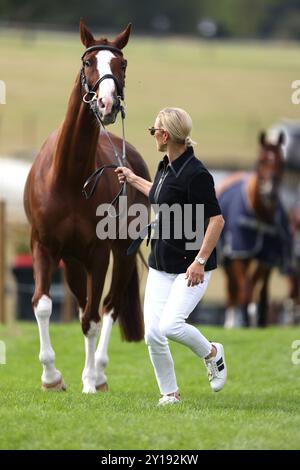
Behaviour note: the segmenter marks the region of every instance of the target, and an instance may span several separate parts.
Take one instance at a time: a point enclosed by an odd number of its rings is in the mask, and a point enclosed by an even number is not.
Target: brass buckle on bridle
[[[84,98],[82,98],[85,103],[90,103],[95,100],[97,100],[97,93],[93,91],[90,91],[86,93],[83,97]],[[91,98],[89,99],[86,98],[90,95],[91,95]]]

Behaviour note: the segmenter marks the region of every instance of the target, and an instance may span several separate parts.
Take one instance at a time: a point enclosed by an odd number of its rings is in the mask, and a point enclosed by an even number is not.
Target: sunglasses
[[[156,128],[152,126],[153,127],[148,128],[149,133],[150,131],[151,136],[154,136],[155,132],[158,131],[164,131],[165,133],[165,130],[161,128]]]

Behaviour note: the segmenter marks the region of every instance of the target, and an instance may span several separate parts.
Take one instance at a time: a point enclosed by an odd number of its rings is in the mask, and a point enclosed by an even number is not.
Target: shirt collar
[[[164,156],[159,165],[159,169],[166,168],[169,164],[169,166],[177,178],[182,171],[185,166],[188,162],[193,156],[194,154],[193,147],[188,147],[184,153],[183,153],[178,157],[171,163],[169,163],[169,160],[167,155]]]

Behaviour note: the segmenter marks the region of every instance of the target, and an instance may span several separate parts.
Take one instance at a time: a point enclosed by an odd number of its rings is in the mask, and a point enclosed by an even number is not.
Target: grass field
[[[220,394],[214,394],[210,390],[203,365],[192,353],[179,345],[171,344],[183,400],[179,406],[166,409],[157,409],[158,392],[145,344],[122,344],[117,327],[113,330],[108,371],[110,391],[106,395],[86,396],[81,395],[81,374],[84,362],[83,338],[78,324],[52,326],[51,330],[58,368],[62,371],[69,388],[64,394],[42,393],[39,388],[41,369],[38,359],[39,344],[36,324],[20,324],[0,329],[0,340],[5,341],[7,349],[7,365],[0,365],[0,449],[300,449],[300,366],[291,364],[292,342],[300,337],[300,328],[225,331],[217,328],[202,328],[208,338],[222,341],[225,345],[229,370],[228,384]],[[250,166],[256,154],[256,137],[259,129],[265,128],[282,117],[299,118],[300,107],[291,104],[291,82],[300,78],[299,45],[284,43],[212,43],[177,38],[156,40],[133,36],[126,50],[128,65],[126,88],[127,111],[126,138],[140,150],[154,175],[158,158],[153,141],[145,131],[161,108],[167,105],[182,106],[190,112],[194,121],[193,138],[198,141],[197,154],[210,168],[215,164]],[[47,136],[63,119],[72,85],[79,67],[83,48],[77,35],[63,35],[36,32],[32,34],[0,30],[0,80],[4,80],[7,88],[6,105],[0,107],[0,154],[24,156],[39,148]],[[218,301],[221,291],[221,274],[219,269],[206,297]],[[120,122],[112,130],[120,134]]]
[[[211,339],[222,341],[226,348],[229,378],[225,389],[217,394],[211,392],[206,378],[203,364],[189,351],[179,345],[171,344],[183,400],[179,406],[160,409],[155,407],[158,395],[152,370],[144,343],[128,344],[120,342],[117,326],[113,330],[108,371],[110,390],[108,394],[82,396],[80,378],[84,361],[83,342],[79,324],[53,325],[51,329],[57,365],[62,372],[69,387],[66,393],[43,393],[39,388],[41,369],[37,358],[39,349],[37,328],[35,324],[20,324],[13,328],[0,328],[0,339],[5,341],[7,349],[7,365],[0,365],[0,420],[1,424],[0,449],[210,449],[300,449],[300,367],[291,363],[292,341],[300,338],[300,328],[225,331],[217,328],[203,328],[203,332]]]
[[[197,153],[208,165],[229,163],[239,166],[250,166],[256,155],[256,140],[258,131],[269,126],[282,117],[299,118],[299,107],[291,103],[291,83],[300,77],[299,53],[300,47],[298,43],[265,43],[261,42],[239,43],[203,42],[195,40],[174,38],[168,39],[141,38],[133,34],[125,53],[128,63],[126,86],[127,118],[126,127],[127,137],[141,152],[153,173],[157,163],[157,157],[153,141],[146,132],[146,128],[151,125],[159,109],[168,105],[185,107],[192,115],[194,122],[194,139],[198,142]],[[0,79],[5,81],[7,88],[7,104],[0,107],[0,154],[17,154],[22,155],[40,147],[42,143],[52,130],[58,126],[65,114],[68,99],[76,74],[80,67],[80,59],[83,49],[78,34],[57,34],[0,30]],[[112,128],[114,132],[120,133],[120,123]]]

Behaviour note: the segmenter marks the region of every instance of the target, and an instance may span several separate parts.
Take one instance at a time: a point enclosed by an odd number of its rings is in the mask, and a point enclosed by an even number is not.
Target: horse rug
[[[288,268],[290,257],[290,251],[292,240],[290,232],[288,219],[281,203],[279,201],[275,214],[273,223],[267,223],[258,219],[248,204],[246,196],[246,180],[241,180],[234,184],[223,192],[219,197],[219,202],[225,222],[225,225],[220,240],[220,246],[221,252],[224,258],[235,259],[242,259],[255,258],[265,263],[270,266],[276,266],[285,272]]]

